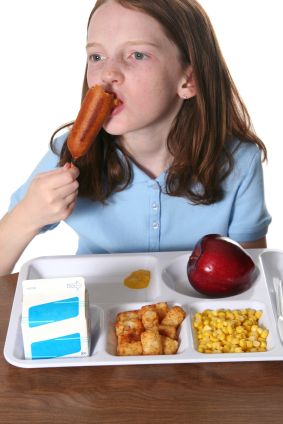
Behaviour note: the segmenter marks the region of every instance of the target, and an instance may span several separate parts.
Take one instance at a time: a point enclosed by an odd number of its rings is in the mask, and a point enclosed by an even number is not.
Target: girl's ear
[[[178,94],[180,98],[184,99],[188,99],[195,96],[196,94],[196,87],[193,70],[191,65],[189,65],[185,72],[185,74],[181,80],[178,89]]]

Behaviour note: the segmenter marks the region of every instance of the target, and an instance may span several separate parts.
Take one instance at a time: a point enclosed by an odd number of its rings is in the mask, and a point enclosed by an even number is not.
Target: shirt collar
[[[138,165],[129,158],[129,162],[131,166],[132,170],[133,176],[131,184],[141,184],[139,183],[150,184],[156,182],[162,187],[164,187],[166,183],[166,179],[168,171],[168,168],[164,171],[157,177],[156,178],[152,178],[145,173]],[[117,149],[118,155],[124,159],[124,155],[120,149]]]
[[[165,184],[168,170],[163,171],[157,178],[152,178],[149,176],[139,167],[132,161],[130,159],[130,161],[132,168],[133,174],[133,178],[132,182],[133,184],[144,183],[151,184],[149,183],[157,182],[162,188]]]

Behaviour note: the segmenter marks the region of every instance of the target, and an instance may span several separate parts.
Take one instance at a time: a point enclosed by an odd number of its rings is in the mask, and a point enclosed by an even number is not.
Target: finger
[[[42,184],[46,187],[52,189],[56,189],[75,181],[79,174],[79,172],[78,168],[66,168],[57,168],[57,169],[49,171],[40,174],[34,179],[38,180],[40,184]]]
[[[65,204],[68,205],[72,203],[72,202],[76,202],[78,195],[77,197],[77,192],[75,192],[65,197],[64,200]]]
[[[64,219],[70,215],[73,211],[76,205],[76,202],[77,198],[73,199],[68,199],[71,200],[66,206],[65,211],[65,215]]]
[[[70,169],[72,167],[72,163],[66,162],[63,167],[63,169]]]
[[[69,212],[72,212],[74,210],[76,203],[76,199],[74,200],[69,204],[68,204],[67,208]]]
[[[69,171],[75,180],[76,179],[77,179],[80,173],[79,169],[73,165],[69,168]]]
[[[72,195],[76,195],[77,197],[79,185],[76,179],[70,183],[55,189],[54,193],[56,199],[65,199],[69,196]]]

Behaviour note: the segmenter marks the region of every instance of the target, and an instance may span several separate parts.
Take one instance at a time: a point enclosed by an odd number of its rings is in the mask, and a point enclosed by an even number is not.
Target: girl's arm
[[[24,198],[15,206],[13,210],[7,213],[0,222],[0,275],[4,275],[10,273],[24,250],[30,242],[44,226],[66,219],[71,213],[74,207],[77,196],[78,186],[77,178],[79,174],[78,169],[69,165],[65,165],[64,167],[39,174],[33,179],[29,188]]]
[[[266,248],[267,246],[267,244],[266,237],[264,237],[258,240],[247,242],[241,243],[242,247],[246,248],[244,249],[262,248]]]

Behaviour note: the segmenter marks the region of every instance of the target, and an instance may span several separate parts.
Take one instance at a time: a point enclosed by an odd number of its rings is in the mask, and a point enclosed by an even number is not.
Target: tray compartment
[[[187,274],[187,266],[189,255],[182,255],[168,263],[168,264],[162,271],[162,278],[166,286],[170,289],[178,294],[184,295],[192,298],[203,299],[207,299],[208,297],[200,293],[193,288],[190,283]],[[257,265],[257,269],[252,286],[244,292],[230,296],[223,297],[222,299],[228,298],[238,299],[243,297],[243,294],[247,298],[253,298],[253,297],[258,285],[262,284],[259,267]]]
[[[283,251],[273,250],[265,250],[260,256],[260,261],[261,261],[266,283],[270,296],[274,315],[277,320],[277,311],[276,298],[274,284],[274,279],[278,278],[279,279],[283,280]]]
[[[158,262],[156,257],[148,255],[95,255],[91,256],[84,256],[77,258],[72,258],[65,261],[60,257],[52,259],[52,263],[48,257],[35,259],[28,269],[26,278],[29,279],[77,276],[84,276],[88,291],[90,303],[98,304],[101,303],[120,303],[137,301],[144,302],[151,301],[160,295],[161,287],[157,270],[158,266]],[[147,288],[135,290],[125,287],[123,283],[125,277],[139,269],[148,269],[151,273],[150,283]]]
[[[102,333],[103,323],[103,310],[96,305],[92,305],[89,309],[90,345],[90,356],[94,355],[98,352],[97,345]],[[14,344],[12,353],[14,358],[18,361],[26,361],[24,354],[23,341],[21,325],[21,316],[20,314],[17,323],[16,327],[14,330],[16,343]],[[31,360],[27,361],[31,363],[35,363],[38,361],[42,361],[42,359],[35,359]],[[56,358],[57,361],[63,361],[67,358],[62,357],[60,358]]]
[[[91,356],[95,355],[98,350],[99,352],[98,343],[98,342],[103,332],[104,312],[102,309],[95,305],[90,305],[89,311],[90,325],[90,340],[91,338],[90,347],[90,356]]]
[[[117,354],[117,339],[114,325],[116,321],[117,313],[135,310],[139,309],[146,304],[143,303],[139,304],[133,303],[135,304],[130,304],[120,305],[109,309],[106,314],[105,327],[107,336],[106,341],[105,349],[107,353],[116,357],[120,358]],[[185,311],[187,315],[183,322],[181,324],[178,330],[178,335],[179,347],[177,353],[174,355],[169,355],[172,356],[179,355],[185,352],[189,345],[188,338],[188,309],[187,305],[182,305],[177,302],[167,302],[169,307],[176,306],[181,306]],[[136,356],[142,358],[147,358],[147,355]],[[156,355],[156,357],[163,357],[167,355]]]
[[[16,325],[16,328],[14,328],[15,334],[15,340],[18,341],[14,344],[13,349],[13,356],[19,360],[25,360],[23,343],[23,339],[21,325],[21,316],[19,316],[19,320],[18,318]]]
[[[169,263],[162,271],[162,278],[166,286],[173,291],[180,294],[196,298],[205,298],[205,296],[196,291],[190,284],[187,275],[187,263],[190,255],[182,255],[171,261]]]
[[[275,348],[274,326],[273,326],[269,312],[266,306],[263,302],[244,300],[231,301],[222,299],[223,300],[211,300],[194,302],[191,306],[190,311],[190,319],[192,335],[193,345],[194,350],[200,355],[203,356],[219,355],[221,356],[234,355],[237,353],[202,353],[198,352],[197,348],[198,344],[197,337],[197,331],[194,329],[193,324],[194,315],[198,312],[202,312],[207,309],[214,310],[224,309],[227,310],[253,309],[262,311],[263,313],[259,321],[259,325],[267,329],[269,332],[267,339],[267,351],[268,352]],[[254,354],[261,355],[266,353],[266,352],[243,352],[236,355],[245,355],[243,356]]]
[[[265,250],[260,256],[267,282],[272,282],[273,278],[278,278],[283,280],[283,251],[273,250]]]

